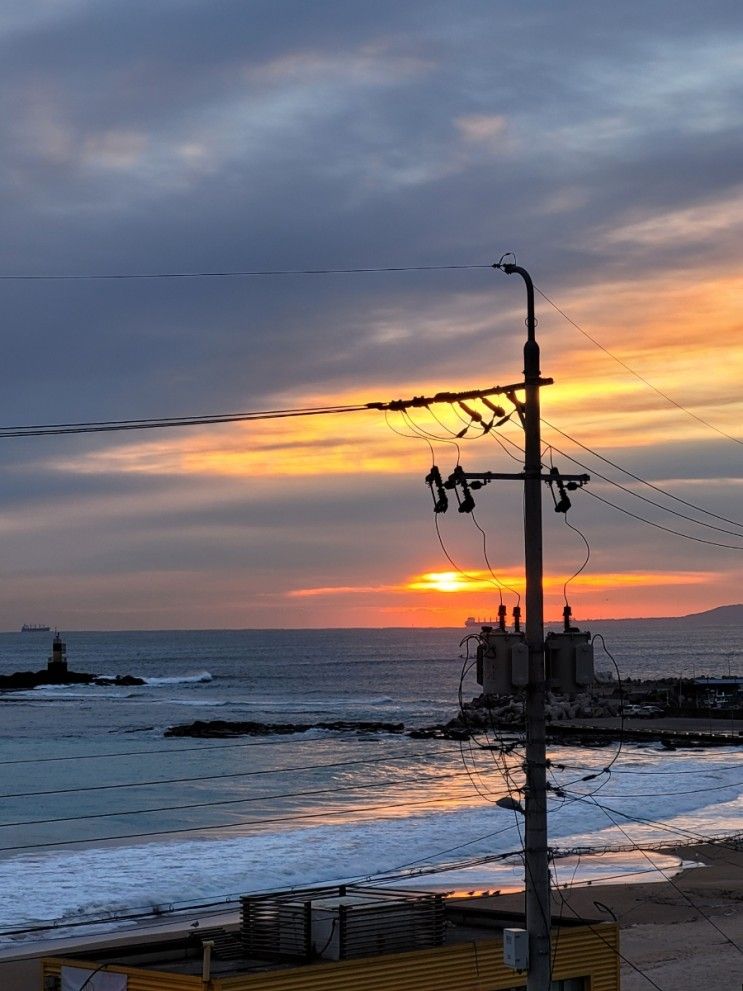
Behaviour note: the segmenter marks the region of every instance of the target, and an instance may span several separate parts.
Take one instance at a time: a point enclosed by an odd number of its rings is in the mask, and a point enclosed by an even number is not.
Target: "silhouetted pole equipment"
[[[571,505],[567,492],[581,488],[591,480],[587,474],[563,474],[554,466],[547,472],[542,472],[541,449],[540,388],[553,380],[541,377],[534,307],[534,287],[529,273],[521,267],[501,261],[492,267],[523,278],[527,292],[527,338],[524,348],[524,382],[489,389],[489,395],[505,395],[513,404],[525,431],[524,466],[523,472],[465,471],[459,462],[445,482],[435,464],[425,479],[434,499],[434,514],[446,513],[449,503],[447,492],[455,492],[458,513],[471,513],[476,506],[472,493],[497,480],[524,481],[524,535],[526,591],[526,631],[521,635],[519,606],[515,607],[513,643],[508,642],[503,605],[499,610],[499,630],[483,627],[478,648],[478,680],[485,692],[520,691],[526,685],[525,807],[505,798],[496,803],[525,812],[525,864],[526,924],[528,936],[527,991],[549,991],[551,965],[550,952],[551,905],[547,821],[547,772],[545,720],[546,673],[544,627],[541,483],[546,482],[552,490],[556,513],[567,513]],[[570,607],[566,605],[564,633],[557,649],[551,641],[550,683],[564,692],[575,691],[576,685],[589,684],[593,679],[593,656],[588,635],[569,625]],[[482,430],[483,434],[511,419],[503,409],[483,397],[483,402],[493,413],[493,420],[487,424],[464,402],[457,403]],[[513,946],[509,966],[522,971],[521,954]],[[523,403],[515,394],[524,390]]]
[[[527,338],[524,348],[525,402],[524,407],[525,454],[524,465],[524,503],[526,603],[525,633],[529,654],[529,676],[526,698],[525,881],[529,959],[526,991],[548,991],[550,980],[550,923],[551,917],[547,822],[547,779],[545,727],[545,679],[541,481],[540,368],[540,355],[537,341],[533,283],[529,273],[521,267],[513,264],[496,265],[507,274],[519,274],[525,282],[527,294]]]

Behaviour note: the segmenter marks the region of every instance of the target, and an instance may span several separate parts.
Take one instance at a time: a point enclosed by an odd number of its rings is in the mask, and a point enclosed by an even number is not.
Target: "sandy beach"
[[[598,884],[565,889],[553,893],[553,914],[598,919],[616,917],[621,927],[622,991],[646,991],[655,986],[663,991],[740,991],[743,984],[743,851],[717,845],[704,844],[679,848],[674,851],[684,862],[698,865],[683,870],[669,880],[635,883]],[[502,896],[493,900],[500,907],[523,907],[523,894]]]

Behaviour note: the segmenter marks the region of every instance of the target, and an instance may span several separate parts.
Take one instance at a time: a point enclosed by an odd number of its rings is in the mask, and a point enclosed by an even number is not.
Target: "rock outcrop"
[[[404,732],[404,724],[368,721],[348,721],[340,720],[329,722],[303,723],[265,723],[253,721],[198,720],[191,723],[172,726],[165,730],[164,736],[177,737],[218,738],[241,736],[285,735],[306,732],[313,729],[342,732],[385,733],[400,734]]]
[[[109,678],[90,673],[65,670],[53,670],[43,669],[38,671],[22,671],[7,675],[0,675],[0,691],[11,690],[28,690],[45,685],[69,685],[140,686],[146,683],[144,679],[129,675],[117,676],[113,678]]]

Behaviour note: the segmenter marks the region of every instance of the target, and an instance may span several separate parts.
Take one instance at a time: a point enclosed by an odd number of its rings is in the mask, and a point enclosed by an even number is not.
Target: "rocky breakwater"
[[[86,685],[115,686],[140,686],[145,684],[145,680],[132,675],[117,676],[112,678],[101,676],[91,673],[66,670],[53,670],[44,669],[36,671],[21,671],[6,675],[0,675],[0,691],[21,690],[27,690],[46,685]]]
[[[217,738],[245,736],[287,735],[316,730],[344,732],[402,734],[415,739],[465,740],[491,729],[521,731],[524,725],[524,707],[523,696],[503,696],[481,695],[464,704],[459,714],[444,724],[406,729],[403,723],[340,720],[329,722],[297,723],[267,723],[254,721],[200,720],[185,724],[177,724],[166,729],[164,735],[172,737]],[[619,701],[585,693],[568,699],[558,696],[547,695],[546,715],[548,722],[590,717],[599,718],[619,714]]]
[[[519,731],[524,729],[524,695],[494,695],[482,694],[463,704],[458,715],[445,724],[408,731],[408,735],[415,738],[468,739],[488,730]],[[618,715],[620,710],[620,700],[588,692],[568,697],[546,693],[545,715],[547,724],[586,718],[600,719]]]

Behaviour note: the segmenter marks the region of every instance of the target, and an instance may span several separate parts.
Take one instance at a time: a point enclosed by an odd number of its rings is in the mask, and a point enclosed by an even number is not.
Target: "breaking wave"
[[[151,687],[166,686],[181,684],[190,684],[207,683],[213,681],[213,676],[208,670],[190,675],[154,677],[147,677],[143,679],[146,685]]]

